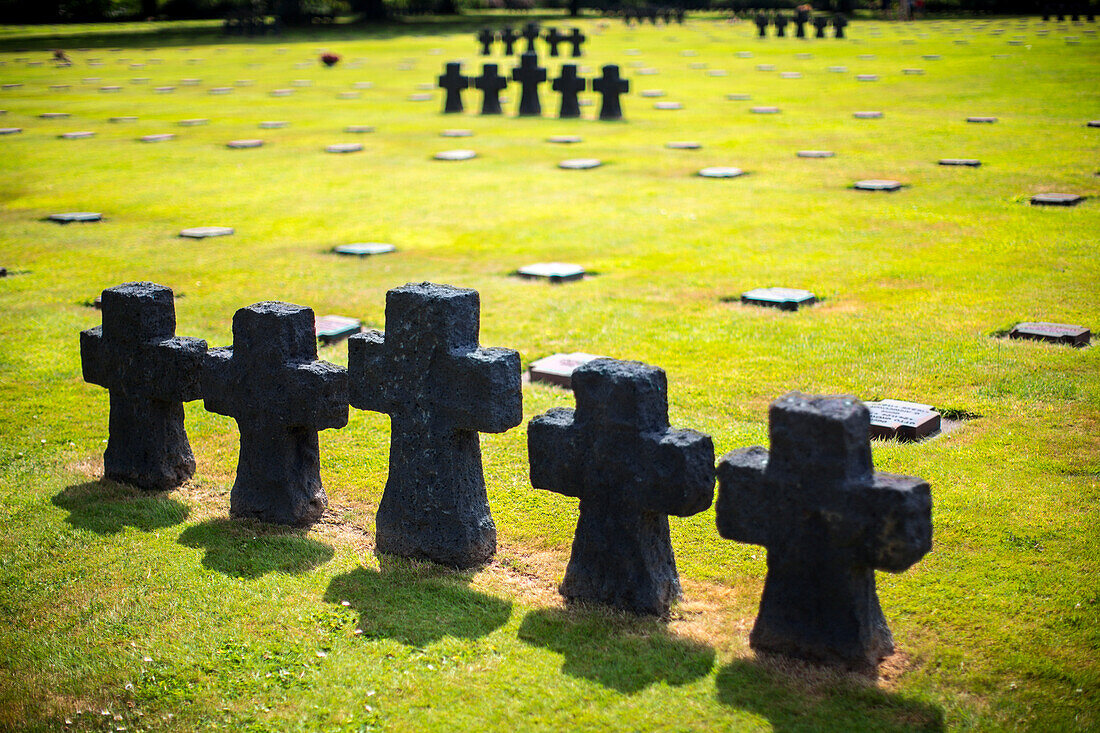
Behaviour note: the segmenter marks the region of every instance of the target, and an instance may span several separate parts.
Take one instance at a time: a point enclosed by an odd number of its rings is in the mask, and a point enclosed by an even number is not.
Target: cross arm
[[[438,382],[451,386],[447,393],[446,403],[457,427],[491,433],[500,433],[522,423],[521,365],[518,351],[506,348],[485,347],[460,354],[453,354],[442,364]]]
[[[201,385],[205,410],[235,418],[238,413],[236,406],[237,401],[233,396],[235,388],[233,353],[233,347],[221,347],[207,350],[201,376]]]
[[[893,572],[902,572],[914,564],[930,551],[932,545],[931,494],[929,484],[921,478],[876,472],[873,486],[866,489],[864,494],[871,523],[867,544],[868,564],[878,569]]]
[[[348,372],[341,367],[324,361],[316,360],[290,365],[285,377],[287,381],[286,390],[288,397],[286,416],[288,424],[306,427],[310,429],[343,428],[348,422],[349,403]]]
[[[359,409],[385,413],[390,413],[393,408],[393,401],[389,399],[386,385],[390,379],[385,344],[385,334],[375,329],[351,336],[348,340],[349,360],[348,376],[350,404]]]
[[[89,383],[109,388],[109,368],[105,361],[105,356],[103,347],[102,326],[97,326],[80,332],[80,348],[83,380]]]
[[[529,421],[527,436],[531,482],[533,487],[579,498],[583,492],[583,462],[579,449],[579,433],[574,422],[574,410],[569,408],[555,408]]]
[[[661,433],[643,435],[644,456],[639,462],[645,464],[646,482],[632,498],[640,508],[669,515],[689,516],[705,510],[712,503],[715,478],[713,442],[710,436],[691,430],[670,430]]]
[[[100,326],[81,332],[81,353],[82,369],[85,381],[132,395],[173,402],[190,401],[201,398],[201,371],[208,344],[202,339],[175,337],[134,344],[113,344],[104,342]]]
[[[716,506],[716,520],[719,534],[724,538],[752,544],[766,545],[772,540],[768,528],[772,522],[776,507],[764,480],[765,471],[768,460],[768,450],[755,446],[729,452],[719,459],[717,468],[718,484],[718,494]]]

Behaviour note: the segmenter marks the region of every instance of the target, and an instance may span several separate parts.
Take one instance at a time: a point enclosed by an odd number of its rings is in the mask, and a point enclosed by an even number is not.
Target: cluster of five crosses
[[[348,369],[318,360],[312,310],[283,302],[263,302],[238,310],[233,319],[233,346],[208,349],[205,341],[175,336],[174,299],[170,288],[142,281],[102,292],[102,325],[80,333],[84,379],[110,390],[110,431],[104,459],[105,477],[154,490],[174,489],[192,476],[196,466],[185,432],[182,402],[203,398],[206,409],[237,419],[241,450],[229,508],[233,516],[306,527],[318,519],[328,504],[320,479],[318,431],[347,425],[349,406],[390,415],[389,475],[376,517],[376,550],[460,568],[480,566],[494,556],[497,539],[482,472],[479,432],[500,433],[522,423],[521,362],[516,350],[479,346],[480,299],[477,291],[429,283],[409,284],[386,293],[386,332],[370,331],[350,337]],[[722,537],[767,547],[768,574],[751,641],[753,648],[858,668],[873,666],[894,648],[875,590],[874,570],[904,571],[931,549],[930,485],[918,478],[876,472],[872,464],[867,407],[854,398],[787,394],[770,407],[771,451],[758,447],[730,451],[716,463],[710,436],[669,426],[666,375],[661,369],[636,362],[600,358],[577,369],[571,377],[577,409],[555,408],[529,421],[527,436],[532,486],[580,499],[579,520],[561,592],[569,602],[595,602],[638,613],[665,615],[681,590],[669,534],[668,515],[689,516],[709,508],[718,477],[717,526]]]
[[[771,17],[766,13],[762,11],[756,14],[754,21],[758,29],[758,37],[763,38],[767,36],[767,28],[771,23],[776,29],[775,37],[786,37],[786,26],[793,20],[796,29],[795,38],[806,38],[805,28],[806,24],[811,23],[815,29],[815,38],[826,38],[826,29],[832,23],[835,38],[841,39],[845,38],[844,30],[848,23],[847,18],[841,14],[837,14],[831,19],[821,15],[811,17],[811,13],[807,10],[797,10],[791,20],[781,12]]]

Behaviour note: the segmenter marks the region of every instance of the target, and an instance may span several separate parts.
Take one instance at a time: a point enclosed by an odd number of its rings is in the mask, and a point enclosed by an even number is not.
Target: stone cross
[[[209,411],[236,418],[240,433],[240,450],[235,482],[230,497],[230,515],[258,519],[266,522],[303,527],[316,522],[328,504],[320,476],[318,430],[344,427],[348,420],[348,377],[345,369],[317,359],[314,312],[309,308],[282,302],[261,302],[237,311],[233,319],[233,346],[209,350],[202,380],[205,407]]]
[[[538,24],[532,22],[526,24],[522,32],[522,36],[527,42],[527,46],[524,53],[536,53],[535,42],[541,34]]]
[[[622,111],[619,96],[629,91],[629,81],[619,76],[619,67],[615,65],[605,65],[602,70],[603,76],[592,81],[592,89],[602,95],[602,101],[599,119],[604,120],[622,120]]]
[[[833,17],[834,34],[834,38],[841,39],[845,38],[844,28],[849,24],[847,18],[843,15],[838,13]]]
[[[710,437],[691,430],[676,430],[669,428],[666,375],[662,369],[635,362],[598,358],[575,369],[571,378],[577,409],[555,408],[531,420],[528,426],[528,446],[532,486],[580,499],[580,514],[565,577],[559,589],[565,600],[601,603],[636,613],[668,616],[669,604],[681,594],[669,532],[668,515],[691,516],[711,506],[714,482],[714,448]]]
[[[473,86],[482,91],[483,97],[481,115],[502,114],[502,110],[499,95],[501,91],[507,87],[508,79],[498,74],[497,64],[483,64],[481,76],[473,79]]]
[[[549,56],[554,57],[559,56],[558,45],[569,38],[556,27],[552,27],[546,34],[544,38],[549,47]]]
[[[571,56],[575,58],[582,56],[582,45],[585,41],[586,37],[579,27],[573,27],[570,34],[565,40],[573,46]]]
[[[826,29],[830,23],[829,18],[822,16],[815,16],[812,21],[816,31],[815,38],[826,38]]]
[[[470,87],[470,77],[461,74],[461,63],[455,62],[446,63],[446,72],[438,78],[439,87],[446,91],[443,113],[461,113],[464,109],[461,95],[461,91]]]
[[[771,452],[758,446],[729,452],[718,462],[717,526],[722,537],[767,547],[767,575],[759,612],[749,640],[753,649],[859,668],[873,667],[893,650],[893,641],[876,595],[874,570],[905,571],[931,549],[931,498],[929,484],[919,478],[875,472],[871,459],[868,408],[855,398],[809,396],[793,392],[772,403],[769,413]]]
[[[800,9],[796,11],[793,21],[796,27],[796,38],[805,38],[805,26],[810,20],[810,13],[808,10]]]
[[[780,12],[776,14],[773,23],[776,29],[776,37],[786,37],[785,29],[789,21],[785,14]]]
[[[511,26],[505,28],[501,31],[500,38],[504,46],[504,54],[509,56],[514,55],[514,44],[520,37]]]
[[[759,12],[755,17],[754,21],[758,28],[758,37],[762,38],[766,37],[766,30],[769,23],[769,18],[764,12]]]
[[[496,35],[494,31],[484,27],[478,34],[477,39],[481,46],[480,55],[487,56],[491,55],[493,45],[496,39]]]
[[[480,304],[478,291],[422,282],[393,289],[386,294],[386,332],[370,331],[349,338],[349,368],[351,376],[351,404],[357,408],[390,414],[391,424],[389,475],[376,517],[376,545],[379,552],[427,560],[465,569],[483,564],[496,552],[496,530],[490,513],[481,462],[479,432],[501,433],[522,422],[520,355],[512,349],[478,347]]]
[[[538,66],[537,56],[532,50],[521,54],[521,66],[513,68],[512,79],[521,84],[521,94],[518,112],[519,116],[541,116],[541,106],[537,87],[547,79],[547,72],[545,68]]]
[[[202,398],[200,378],[207,345],[204,340],[174,336],[176,322],[172,289],[149,282],[131,282],[104,290],[101,295],[102,325],[80,333],[80,349],[84,381],[108,388],[110,401],[109,436],[104,458],[104,477],[151,490],[164,490],[177,487],[192,477],[196,467],[185,429],[185,417],[182,402]]]
[[[561,68],[561,76],[552,82],[552,89],[561,94],[560,118],[576,118],[581,116],[579,104],[578,94],[586,89],[587,80],[577,75],[577,66],[573,64],[563,64]]]

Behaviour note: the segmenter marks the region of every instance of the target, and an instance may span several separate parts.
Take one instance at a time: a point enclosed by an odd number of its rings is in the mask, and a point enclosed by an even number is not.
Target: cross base
[[[241,429],[240,452],[236,479],[230,497],[230,515],[236,518],[249,518],[271,523],[306,528],[320,518],[327,506],[327,499],[320,477],[318,430],[307,428],[276,428],[264,426],[258,429]]]
[[[173,489],[181,485],[195,475],[196,463],[186,434],[182,402],[171,402],[132,397],[111,389],[108,444],[104,456],[104,475],[108,479],[137,486],[143,489],[156,491]]]
[[[619,506],[608,507],[597,501],[581,499],[580,512],[570,558],[560,592],[567,602],[598,603],[634,613],[668,617],[670,604],[681,596],[681,589],[670,539],[667,515],[653,512],[635,511]]]

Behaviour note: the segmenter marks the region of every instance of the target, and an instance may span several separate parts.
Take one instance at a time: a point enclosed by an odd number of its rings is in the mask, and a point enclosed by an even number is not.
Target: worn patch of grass
[[[0,280],[0,729],[139,730],[549,730],[1084,729],[1100,726],[1100,555],[1096,554],[1100,478],[1100,352],[1000,338],[1018,320],[1100,324],[1096,150],[1098,40],[1068,25],[1041,36],[1038,20],[854,23],[851,42],[754,39],[751,25],[701,17],[683,27],[627,29],[586,18],[587,66],[621,63],[632,84],[624,123],[439,115],[439,103],[407,100],[450,59],[476,64],[475,19],[371,29],[344,27],[255,41],[219,38],[210,23],[0,29],[0,82],[25,86],[0,92],[0,124],[26,130],[0,139],[0,264],[19,274]],[[767,442],[766,405],[788,389],[929,402],[963,424],[926,444],[874,443],[878,468],[927,478],[934,488],[934,550],[904,575],[879,574],[879,591],[899,649],[874,681],[752,655],[746,643],[765,574],[765,550],[718,539],[712,510],[671,524],[686,595],[667,624],[563,606],[556,592],[576,522],[576,501],[529,487],[524,429],[482,437],[485,472],[501,545],[496,561],[476,573],[457,573],[373,556],[373,515],[386,480],[389,420],[353,409],[347,429],[321,433],[322,473],[331,509],[308,533],[226,520],[238,442],[234,422],[189,403],[186,422],[199,466],[195,480],[178,492],[152,495],[100,480],[108,407],[105,391],[81,382],[77,333],[100,319],[85,303],[105,287],[141,278],[176,289],[178,333],[228,344],[233,311],[258,300],[283,299],[383,327],[386,289],[424,279],[480,290],[483,344],[518,348],[525,363],[555,351],[579,350],[650,362],[668,370],[672,424],[711,433],[719,452]],[[740,306],[738,293],[766,284],[811,288],[824,302],[795,314]],[[519,265],[548,260],[578,261],[600,275],[556,288],[507,277]],[[326,251],[345,241],[392,241],[399,254],[349,262]],[[573,402],[567,391],[525,386],[524,418]],[[1074,209],[1030,208],[1028,196],[1051,189],[1093,196]],[[175,236],[184,226],[234,225],[235,237],[190,243]],[[859,194],[849,186],[866,177],[896,178],[908,186],[897,194]],[[102,224],[54,226],[42,218],[63,210],[103,211]],[[751,175],[724,182],[694,177],[703,165],[738,165]],[[73,50],[74,67],[26,66],[59,44]],[[434,151],[473,146],[481,157],[459,165],[431,161]],[[661,87],[685,109],[662,113],[636,92]],[[603,169],[567,173],[555,163],[576,156],[603,158]],[[366,144],[362,154],[325,155],[324,145],[352,140]],[[229,151],[223,143],[250,136],[270,142],[259,150]],[[937,167],[939,157],[981,158],[975,170]],[[754,70],[762,62],[804,74],[797,81]],[[313,81],[285,99],[267,94],[299,78]],[[565,150],[543,139],[569,132],[586,140]],[[315,63],[321,47],[344,55],[334,70]],[[470,127],[475,137],[456,141],[437,137],[447,127]],[[835,149],[832,160],[796,159],[804,148]],[[143,145],[139,135],[175,131],[176,141]],[[321,357],[346,365],[345,345],[321,348]],[[337,99],[357,81],[373,81],[358,100]],[[666,150],[667,140],[700,140],[698,151]],[[57,140],[60,131],[95,130],[93,140]],[[758,103],[782,107],[780,116],[749,114]],[[996,125],[966,124],[966,115],[997,115]],[[348,124],[374,124],[371,135],[343,134]],[[176,127],[180,118],[210,117],[206,127]],[[284,130],[257,130],[260,120],[289,120]],[[687,66],[697,61],[729,72],[721,77]],[[224,97],[206,90],[253,79]],[[852,119],[862,109],[884,110],[881,120]],[[40,120],[47,111],[70,111],[70,120]],[[640,77],[631,61],[661,70]]]

